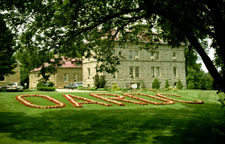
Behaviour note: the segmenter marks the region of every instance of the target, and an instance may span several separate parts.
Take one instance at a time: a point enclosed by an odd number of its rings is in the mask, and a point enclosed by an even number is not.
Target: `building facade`
[[[0,86],[4,86],[11,83],[19,83],[20,85],[20,64],[18,63],[16,68],[14,70],[15,73],[13,74],[0,77]]]
[[[105,72],[100,74],[104,75],[107,82],[106,86],[110,87],[114,84],[117,84],[121,88],[133,87],[134,88],[152,88],[152,83],[156,77],[160,83],[160,88],[165,88],[165,81],[168,79],[170,86],[176,86],[179,79],[186,89],[186,82],[185,63],[184,46],[177,48],[170,48],[168,45],[164,44],[159,45],[157,49],[153,52],[149,52],[145,50],[140,50],[140,45],[136,45],[131,43],[127,43],[125,48],[121,48],[116,43],[115,50],[115,56],[120,52],[124,58],[120,60],[120,65],[117,66],[118,71],[114,74],[109,74]],[[92,58],[88,58],[83,60],[83,87],[94,87],[94,77],[96,74],[96,70],[95,68],[97,64],[96,60]]]
[[[75,82],[81,82],[83,81],[82,64],[82,60],[80,59],[73,59],[70,61],[64,61],[62,65],[57,67],[57,73],[53,75],[50,76],[49,81],[54,83],[54,87],[59,88],[64,88],[64,86]],[[37,85],[41,78],[42,77],[38,75],[40,68],[39,68],[32,70],[29,75],[29,87],[30,89],[34,89],[38,86]]]

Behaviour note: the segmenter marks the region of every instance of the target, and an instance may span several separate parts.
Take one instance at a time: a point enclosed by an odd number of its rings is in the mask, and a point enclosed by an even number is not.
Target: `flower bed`
[[[162,98],[167,99],[173,101],[184,103],[195,104],[204,104],[204,101],[198,100],[191,101],[187,101],[175,99],[169,97],[165,97],[168,96],[181,97],[180,95],[173,94],[169,94],[157,93],[156,95]]]
[[[126,94],[122,94],[128,97],[142,101],[148,103],[156,105],[168,105],[173,104],[175,103],[171,100],[166,99],[157,97],[155,96],[150,95],[146,94],[135,93],[131,94],[125,93]],[[148,97],[162,101],[165,101],[163,102],[156,102],[148,100],[141,98],[133,96],[135,95],[139,95]]]
[[[16,96],[16,99],[23,104],[29,107],[36,108],[44,109],[53,108],[60,108],[65,107],[65,104],[62,102],[51,97],[50,96],[42,95],[32,94],[34,95],[22,95]],[[56,104],[55,106],[42,106],[34,104],[29,101],[25,99],[24,98],[26,97],[41,97],[46,99]]]
[[[115,94],[93,94],[93,93],[89,95],[91,96],[120,106],[125,106],[124,102],[136,104],[145,105],[149,104],[160,105],[169,105],[174,104],[175,100],[177,102],[193,104],[203,104],[204,102],[200,100],[188,101],[175,99],[167,96],[181,97],[181,96],[173,94],[169,94],[157,93],[156,96],[154,96],[146,94],[137,93],[133,93],[127,94],[129,93],[121,94],[124,96],[122,96]],[[43,95],[34,94],[32,95],[22,95],[16,96],[16,99],[22,103],[23,104],[29,107],[36,108],[44,109],[51,108],[60,108],[65,107],[65,104],[64,103],[49,96]],[[71,95],[69,94],[65,94],[63,95],[74,107],[78,108],[82,108],[83,107],[82,104],[97,104],[105,106],[112,106],[112,104],[108,104],[106,103],[93,100],[83,97]],[[51,106],[43,106],[34,104],[24,98],[26,97],[41,97],[46,99],[56,104],[57,105]],[[144,96],[158,100],[162,101],[164,102],[158,102],[152,101],[135,96],[135,95]],[[125,96],[133,99],[140,100],[138,101],[134,101],[125,99]],[[82,100],[82,102],[78,102],[77,100]],[[120,101],[122,102],[117,102]]]
[[[125,104],[120,102],[115,101],[124,97],[122,97],[117,95],[111,94],[92,94],[94,93],[91,94],[89,95],[99,99],[112,103],[113,103],[120,106],[125,106]],[[114,99],[110,98],[107,98],[100,95],[102,95],[114,96],[118,99],[112,98]]]
[[[75,107],[83,107],[82,104],[99,104],[105,106],[113,106],[111,104],[107,104],[107,103],[100,102],[86,98],[72,95],[66,94],[64,95],[63,95],[66,99],[70,101]],[[80,100],[84,100],[84,102],[79,102],[74,99],[75,98]]]
[[[119,103],[117,101],[122,101],[125,102],[130,103],[143,105],[147,105],[147,103],[139,102],[125,99],[125,98],[124,96],[120,96],[116,94],[89,94],[92,95],[94,97],[104,100],[108,102],[109,102],[122,106],[126,105],[122,103]],[[112,97],[107,98],[105,97],[101,97],[103,96],[114,96]],[[118,100],[116,101],[114,100]]]

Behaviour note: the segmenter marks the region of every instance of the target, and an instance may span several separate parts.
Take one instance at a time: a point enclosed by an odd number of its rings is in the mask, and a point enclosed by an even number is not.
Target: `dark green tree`
[[[152,84],[152,88],[155,89],[160,89],[160,83],[158,79],[156,78],[155,78]]]
[[[0,14],[0,77],[4,76],[5,75],[12,74],[14,73],[13,69],[17,66],[16,61],[14,56],[15,50],[14,45],[15,47],[15,42],[13,38],[13,35],[9,29],[6,25],[6,23],[2,14]]]
[[[46,2],[42,2],[34,0],[29,3],[25,0],[24,7],[20,10],[25,12],[18,17],[16,11],[11,11],[13,19],[9,15],[8,23],[14,26],[13,18],[17,18],[17,23],[23,23],[25,29],[23,34],[26,40],[25,43],[42,43],[42,46],[57,52],[64,52],[69,55],[78,53],[89,55],[91,50],[97,54],[95,58],[103,63],[106,67],[99,65],[100,70],[105,70],[109,72],[115,71],[114,67],[118,64],[118,58],[112,56],[111,52],[115,38],[119,38],[121,46],[126,41],[137,42],[140,34],[145,36],[150,40],[153,36],[153,28],[158,34],[158,38],[161,38],[168,42],[169,45],[178,46],[182,43],[189,45],[199,54],[206,66],[209,72],[215,81],[219,86],[219,90],[225,91],[225,70],[221,68],[221,73],[219,73],[215,66],[205,51],[204,41],[208,38],[212,39],[211,48],[215,49],[216,55],[219,59],[217,63],[218,67],[223,67],[225,60],[224,24],[225,26],[224,13],[225,9],[223,0],[208,1],[202,0],[166,0],[162,1],[156,0],[106,0],[49,0]],[[145,24],[145,29],[137,25],[139,24]],[[149,46],[145,48],[151,48]]]
[[[183,85],[181,81],[179,79],[176,87],[176,88],[182,90],[183,89]]]
[[[170,84],[169,86],[169,81],[167,79],[165,82],[165,88],[169,88]]]

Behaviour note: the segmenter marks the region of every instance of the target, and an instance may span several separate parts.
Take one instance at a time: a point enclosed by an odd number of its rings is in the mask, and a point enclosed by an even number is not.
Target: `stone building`
[[[55,75],[51,75],[49,79],[49,81],[54,83],[54,87],[59,88],[64,88],[65,85],[70,84],[76,82],[82,82],[83,78],[82,73],[82,60],[80,59],[74,59],[70,60],[63,60],[63,61],[62,65],[57,67],[57,72]],[[29,75],[29,88],[32,89],[36,88],[37,84],[41,78],[41,76],[38,76],[38,71],[40,71],[40,68],[35,68],[37,69],[32,70]]]
[[[20,64],[21,63],[17,62],[17,66],[14,70],[15,73],[10,75],[7,75],[0,77],[0,86],[4,86],[8,84],[12,83],[16,82],[14,83],[19,83],[20,85]]]
[[[127,43],[125,48],[121,49],[117,43],[115,49],[115,56],[120,52],[124,58],[120,60],[120,65],[117,66],[118,72],[112,75],[105,72],[99,74],[105,76],[107,82],[106,86],[110,87],[114,84],[117,84],[121,88],[129,87],[138,88],[152,88],[152,83],[155,78],[158,78],[161,88],[164,88],[166,79],[171,86],[176,86],[179,79],[186,89],[186,80],[185,65],[184,46],[177,48],[172,48],[165,44],[160,44],[158,48],[154,53],[149,52],[145,50],[140,50],[140,45],[136,45],[131,43]],[[94,87],[94,77],[96,74],[95,68],[97,64],[96,60],[92,58],[88,58],[83,60],[83,87]]]

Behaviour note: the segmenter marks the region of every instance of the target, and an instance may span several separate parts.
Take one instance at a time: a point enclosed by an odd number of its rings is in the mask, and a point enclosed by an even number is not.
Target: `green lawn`
[[[191,100],[198,99],[203,100],[206,104],[186,104],[177,102],[173,105],[154,105],[150,104],[145,106],[126,103],[126,106],[120,106],[113,104],[113,106],[109,107],[93,104],[85,104],[83,108],[76,108],[61,95],[66,93],[48,92],[25,92],[15,93],[17,92],[0,93],[0,144],[72,144],[77,143],[100,144],[104,143],[107,144],[111,143],[126,144],[150,143],[177,144],[202,144],[214,144],[225,143],[225,110],[221,110],[221,105],[217,102],[218,98],[215,91],[202,91],[198,90],[194,91],[186,90],[173,93],[181,95],[183,100]],[[65,103],[67,107],[54,109],[38,109],[27,107],[25,106],[15,99],[16,95],[25,94],[35,94],[33,93],[47,95],[57,99]],[[37,104],[50,105],[52,104],[50,102],[42,98],[37,98],[25,98]],[[89,96],[88,93],[69,93],[74,95],[87,97],[97,101],[97,99]],[[156,94],[152,92],[147,92],[147,94]],[[141,97],[147,99],[149,98],[143,97]]]

